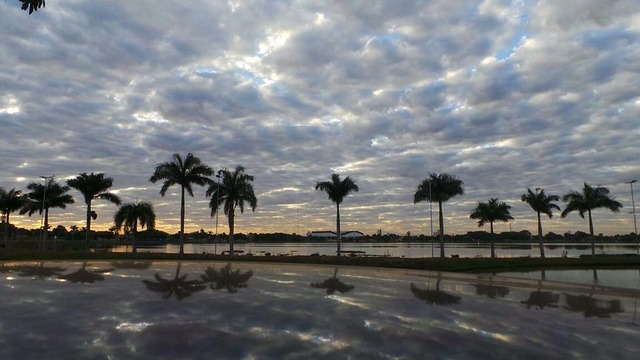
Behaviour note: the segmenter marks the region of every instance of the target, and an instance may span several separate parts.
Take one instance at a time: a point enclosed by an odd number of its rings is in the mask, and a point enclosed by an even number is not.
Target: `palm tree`
[[[431,202],[436,201],[438,202],[439,210],[439,224],[440,246],[440,255],[443,259],[445,256],[444,245],[444,222],[443,217],[442,204],[455,196],[464,194],[463,182],[455,177],[455,176],[444,173],[439,174],[435,173],[430,173],[428,178],[424,179],[417,187],[414,196],[414,204],[426,200]]]
[[[355,288],[353,285],[349,285],[341,281],[337,276],[338,268],[335,268],[333,277],[329,277],[320,283],[310,283],[311,287],[315,288],[326,289],[326,295],[332,295],[337,291],[341,293],[345,293]]]
[[[87,251],[90,237],[91,219],[96,219],[97,215],[95,211],[92,211],[91,206],[92,200],[97,199],[101,199],[106,200],[116,205],[121,205],[121,199],[116,195],[106,191],[113,186],[113,178],[105,177],[104,173],[92,174],[82,173],[75,178],[67,181],[67,185],[79,191],[83,195],[86,206],[87,204],[86,216],[85,249]]]
[[[232,266],[230,262],[218,271],[213,267],[208,267],[201,276],[201,283],[208,283],[210,288],[217,291],[225,289],[230,293],[236,293],[239,288],[244,288],[248,287],[247,281],[253,276],[253,272],[249,270],[243,273],[239,269],[231,270]]]
[[[183,159],[179,153],[174,153],[172,162],[165,162],[157,164],[154,172],[148,181],[155,183],[160,180],[165,180],[160,191],[161,196],[165,196],[167,190],[172,186],[176,184],[181,185],[181,200],[180,223],[180,254],[184,254],[184,230],[185,208],[185,189],[189,195],[193,197],[193,191],[192,184],[204,186],[213,182],[207,177],[213,175],[213,170],[202,162],[199,158],[190,153]]]
[[[8,191],[1,187],[0,188],[0,210],[4,218],[5,218],[3,234],[3,243],[6,243],[10,227],[10,214],[18,210],[23,207],[26,201],[26,197],[22,193],[21,191],[14,188]]]
[[[478,227],[483,227],[487,222],[490,224],[491,242],[491,257],[495,259],[494,229],[492,224],[496,221],[500,221],[507,222],[513,218],[510,214],[511,207],[504,202],[500,201],[496,198],[490,198],[490,200],[485,203],[479,202],[476,208],[471,212],[470,217],[472,219],[477,219]]]
[[[609,196],[609,190],[604,187],[595,187],[588,185],[585,181],[582,192],[575,191],[571,191],[563,196],[562,200],[568,204],[561,214],[561,218],[565,218],[571,211],[578,211],[579,215],[584,219],[584,214],[588,213],[589,227],[591,237],[592,255],[595,255],[595,243],[592,216],[592,210],[599,208],[607,208],[616,214],[623,205]]]
[[[117,232],[123,227],[125,232],[133,232],[133,247],[132,252],[137,253],[138,221],[140,224],[141,228],[147,227],[147,229],[154,229],[156,217],[152,204],[145,202],[140,202],[136,203],[131,203],[123,204],[115,214],[114,217],[114,224]]]
[[[336,204],[336,217],[337,239],[337,256],[341,256],[341,240],[340,217],[340,205],[347,195],[352,192],[358,192],[359,189],[354,180],[347,176],[344,180],[340,180],[339,174],[333,173],[331,176],[331,181],[317,182],[315,188],[316,190],[325,191],[328,195],[329,199]]]
[[[537,213],[538,229],[538,236],[541,258],[545,257],[543,242],[541,219],[541,214],[545,214],[550,218],[552,218],[552,213],[553,209],[560,210],[560,208],[554,202],[560,199],[558,195],[546,195],[543,189],[537,187],[535,193],[531,191],[531,189],[527,188],[527,193],[522,195],[521,200],[529,204],[532,209]]]
[[[172,279],[165,279],[157,273],[154,274],[155,281],[149,280],[144,280],[142,281],[146,286],[148,290],[161,293],[163,299],[168,299],[172,296],[175,296],[179,300],[189,297],[194,293],[205,289],[207,287],[199,280],[186,280],[188,274],[180,276],[181,266],[181,262],[178,262],[176,269],[175,277]]]
[[[77,225],[71,225],[70,228],[72,235],[72,241],[76,240],[75,239],[75,235],[78,231],[79,229]]]
[[[44,209],[44,226],[41,247],[44,248],[47,235],[47,230],[49,227],[48,217],[50,208],[58,208],[65,209],[67,205],[72,204],[75,202],[72,196],[66,193],[70,190],[69,186],[63,186],[52,180],[47,182],[46,189],[44,184],[33,182],[28,184],[27,189],[31,191],[26,194],[27,200],[20,211],[20,215],[26,213],[30,216],[37,212],[41,214]],[[44,200],[44,207],[43,204],[43,198]]]
[[[255,195],[252,183],[254,181],[254,177],[245,173],[245,168],[241,166],[237,166],[233,172],[226,170],[221,170],[219,173],[222,179],[222,183],[211,182],[209,187],[206,192],[206,196],[211,198],[209,206],[211,209],[211,217],[215,215],[221,205],[223,205],[224,213],[228,217],[229,231],[230,256],[233,256],[234,252],[233,248],[234,242],[234,224],[235,210],[238,206],[242,214],[244,212],[245,200],[254,212],[257,205],[257,199]]]

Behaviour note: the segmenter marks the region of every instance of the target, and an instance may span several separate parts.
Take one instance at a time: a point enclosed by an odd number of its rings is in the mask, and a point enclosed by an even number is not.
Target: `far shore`
[[[633,254],[584,256],[579,258],[545,258],[525,257],[495,258],[409,258],[387,257],[329,256],[236,256],[205,254],[200,254],[132,253],[93,252],[87,253],[75,251],[62,252],[13,251],[0,254],[0,262],[21,261],[83,261],[87,260],[102,261],[124,260],[137,261],[180,261],[255,262],[279,264],[284,263],[327,265],[336,266],[357,266],[421,270],[453,272],[500,272],[546,270],[575,269],[640,269],[640,256]]]

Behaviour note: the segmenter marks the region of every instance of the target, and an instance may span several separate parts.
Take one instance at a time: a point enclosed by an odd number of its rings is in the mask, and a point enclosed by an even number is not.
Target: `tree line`
[[[68,192],[73,188],[82,194],[86,208],[85,247],[87,252],[91,231],[91,221],[97,219],[97,214],[92,208],[92,200],[104,200],[120,206],[113,217],[115,230],[133,234],[133,252],[137,251],[137,238],[138,228],[155,229],[156,215],[152,204],[148,202],[122,203],[121,199],[109,190],[113,185],[113,179],[102,173],[83,173],[61,185],[51,177],[45,177],[45,184],[33,182],[26,185],[29,192],[25,194],[14,188],[8,191],[0,186],[0,209],[4,218],[3,241],[6,241],[11,212],[30,215],[37,213],[43,216],[43,232],[39,248],[43,248],[47,235],[49,210],[53,208],[64,209],[75,201]],[[222,211],[228,220],[230,254],[233,255],[235,221],[236,209],[243,213],[246,206],[255,212],[257,200],[253,187],[254,177],[246,173],[244,167],[238,166],[233,170],[222,169],[216,172],[190,152],[185,157],[175,152],[170,160],[157,164],[152,175],[149,179],[150,183],[163,182],[159,194],[164,197],[168,189],[175,185],[180,187],[180,227],[179,234],[180,254],[184,253],[184,228],[186,195],[193,197],[193,186],[207,187],[205,195],[210,198],[209,205],[211,218]],[[439,224],[440,256],[444,258],[444,227],[443,204],[455,197],[464,194],[464,182],[453,175],[445,173],[431,173],[415,187],[414,204],[425,201],[438,204]],[[623,205],[611,197],[608,188],[590,185],[585,182],[581,191],[570,191],[561,198],[567,205],[561,213],[562,218],[575,211],[583,218],[588,217],[591,238],[592,254],[595,254],[595,247],[592,211],[602,207],[617,213]],[[339,174],[333,173],[329,181],[317,181],[315,189],[326,193],[331,201],[336,204],[337,255],[341,256],[340,206],[348,194],[360,191],[356,181],[348,177],[341,179]],[[468,217],[477,221],[479,227],[489,224],[491,236],[491,257],[495,257],[493,224],[497,221],[506,222],[513,219],[510,213],[511,206],[496,198],[491,198],[486,202],[479,202]],[[546,194],[543,188],[537,188],[533,191],[529,188],[521,197],[537,215],[540,256],[544,257],[541,214],[552,218],[554,210],[561,211],[556,202],[560,200],[560,195]]]

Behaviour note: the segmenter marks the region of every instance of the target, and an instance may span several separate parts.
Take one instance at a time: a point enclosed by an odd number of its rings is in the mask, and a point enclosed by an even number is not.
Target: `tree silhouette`
[[[68,269],[67,268],[59,267],[54,267],[44,266],[44,262],[40,261],[35,265],[22,265],[17,268],[18,276],[27,277],[31,277],[35,279],[43,280],[50,277],[54,276],[58,276]]]
[[[476,295],[484,295],[489,298],[494,299],[497,297],[504,297],[509,294],[510,291],[508,287],[493,285],[493,278],[492,275],[489,279],[489,284],[476,284],[472,285],[476,288]]]
[[[229,244],[230,246],[229,253],[231,257],[235,254],[233,249],[234,243],[235,209],[239,208],[241,213],[244,213],[245,201],[254,212],[257,205],[257,199],[255,195],[252,183],[254,181],[254,177],[245,173],[245,167],[239,166],[232,172],[223,169],[219,173],[222,179],[222,183],[212,182],[206,192],[206,196],[211,198],[209,205],[212,218],[219,210],[219,208],[222,204],[224,213],[227,217],[229,226]]]
[[[104,277],[101,274],[110,272],[114,270],[113,268],[100,270],[86,270],[87,262],[88,261],[84,261],[82,267],[76,271],[72,273],[65,275],[59,276],[59,278],[74,283],[93,283],[97,281],[104,281]]]
[[[180,185],[181,189],[180,228],[180,254],[184,254],[184,230],[185,208],[185,191],[193,198],[193,190],[192,185],[204,186],[213,182],[207,177],[213,175],[213,170],[202,162],[199,158],[190,153],[183,159],[180,154],[176,153],[172,155],[173,161],[160,163],[156,167],[154,172],[148,181],[155,183],[160,180],[164,180],[159,194],[164,197],[168,189],[175,184]]]
[[[550,218],[552,218],[552,211],[555,209],[560,211],[560,207],[553,202],[561,200],[558,195],[546,195],[544,189],[538,188],[535,189],[535,193],[531,191],[531,189],[527,188],[527,193],[522,195],[521,200],[529,205],[537,213],[538,235],[541,259],[545,257],[543,241],[541,218],[541,214],[545,214]]]
[[[125,232],[133,232],[133,247],[132,252],[137,253],[138,223],[139,221],[141,228],[147,227],[147,229],[154,229],[156,217],[153,207],[149,202],[140,202],[138,203],[131,203],[123,204],[114,215],[114,223],[117,232],[123,227]]]
[[[491,198],[487,203],[479,202],[476,208],[471,212],[470,217],[472,219],[477,219],[478,227],[483,227],[487,222],[490,224],[491,242],[491,257],[495,259],[495,244],[493,223],[497,221],[507,222],[513,218],[510,214],[511,207],[504,202],[498,201],[498,198]]]
[[[585,318],[593,317],[604,318],[610,318],[611,314],[624,312],[624,308],[623,308],[620,300],[614,300],[604,301],[593,298],[591,293],[589,296],[583,295],[573,295],[565,293],[566,309],[576,312],[582,312]]]
[[[218,271],[213,267],[208,267],[203,275],[201,275],[201,279],[202,283],[208,283],[210,288],[213,290],[222,290],[226,289],[229,293],[236,293],[241,288],[245,288],[248,286],[247,281],[253,276],[253,272],[250,270],[241,274],[239,269],[232,271],[231,269],[232,265],[229,263]]]
[[[429,283],[426,289],[421,289],[416,286],[412,281],[410,287],[411,292],[418,298],[430,304],[441,305],[446,305],[459,304],[461,299],[459,296],[452,295],[440,290],[439,286],[441,281],[439,273],[436,285],[436,289],[434,290],[429,289]]]
[[[345,283],[341,281],[337,277],[338,268],[335,268],[333,276],[324,280],[323,282],[319,283],[311,283],[311,287],[316,288],[326,289],[326,294],[330,295],[334,294],[336,290],[341,293],[345,293],[355,288],[353,286]]]
[[[571,212],[578,211],[579,215],[584,219],[585,212],[588,214],[589,227],[591,238],[592,255],[595,255],[595,243],[592,216],[592,210],[599,208],[607,208],[616,214],[623,205],[609,196],[609,189],[602,187],[595,187],[588,185],[585,181],[582,192],[572,191],[564,195],[562,200],[567,203],[566,208],[561,212],[561,217],[564,218]]]
[[[93,199],[106,200],[116,205],[121,205],[121,199],[116,195],[106,191],[113,186],[113,178],[105,177],[104,173],[92,174],[82,173],[75,178],[67,181],[67,185],[83,194],[85,203],[87,207],[86,212],[85,251],[88,251],[91,227],[91,220],[97,218],[97,213],[91,209]]]
[[[347,176],[344,180],[340,180],[340,175],[335,173],[331,175],[331,181],[317,182],[314,189],[326,192],[330,200],[336,204],[336,218],[337,240],[337,256],[341,256],[341,237],[342,235],[340,227],[340,205],[347,195],[352,192],[358,192],[359,189],[354,180]]]
[[[44,8],[46,4],[44,0],[19,0],[21,3],[21,9],[25,11],[29,10],[28,11],[29,15],[41,8]]]
[[[8,191],[1,187],[0,188],[0,211],[5,218],[3,234],[3,243],[7,243],[6,242],[10,228],[10,214],[18,210],[23,207],[27,200],[26,196],[23,195],[21,191],[14,188]]]
[[[148,290],[154,291],[162,294],[162,298],[167,299],[173,296],[175,296],[177,300],[181,300],[191,296],[193,293],[204,290],[206,287],[200,280],[186,280],[188,273],[180,277],[181,262],[178,262],[176,269],[176,273],[174,278],[170,280],[164,279],[157,273],[154,275],[155,281],[147,280],[142,281],[146,286]]]
[[[426,200],[430,202],[437,201],[439,210],[439,225],[440,247],[440,257],[445,258],[444,243],[444,222],[443,217],[442,204],[455,196],[464,194],[463,182],[454,176],[444,173],[440,174],[434,173],[430,173],[428,178],[425,179],[418,185],[414,194],[414,204]]]
[[[71,189],[67,186],[62,186],[52,180],[47,182],[46,189],[45,191],[45,185],[33,182],[27,185],[27,189],[31,191],[27,195],[27,201],[20,210],[20,214],[27,214],[30,216],[37,212],[41,215],[44,207],[44,225],[41,248],[46,248],[45,243],[47,236],[47,231],[49,227],[48,217],[50,208],[58,208],[65,209],[67,205],[75,203],[73,197],[66,193]],[[44,200],[44,206],[43,205],[43,198]]]

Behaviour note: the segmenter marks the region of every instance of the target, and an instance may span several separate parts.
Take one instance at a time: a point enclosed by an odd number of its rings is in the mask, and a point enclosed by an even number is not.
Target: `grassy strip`
[[[15,251],[8,253],[0,254],[0,260],[8,261],[79,260],[146,260],[163,261],[167,260],[178,261],[245,261],[271,263],[284,263],[358,266],[456,272],[495,272],[566,269],[640,269],[640,256],[601,256],[577,258],[494,258],[407,258],[385,257],[351,257],[317,256],[236,256],[232,258],[228,256],[205,254],[189,254],[139,253],[135,254],[102,252],[90,253],[74,252],[48,252]]]

